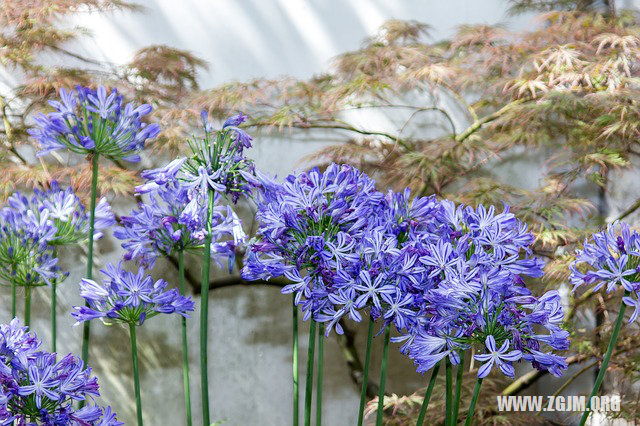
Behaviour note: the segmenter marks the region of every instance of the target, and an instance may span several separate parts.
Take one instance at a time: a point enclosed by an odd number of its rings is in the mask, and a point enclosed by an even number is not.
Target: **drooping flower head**
[[[48,114],[42,114],[35,118],[35,125],[28,133],[37,140],[41,148],[39,155],[65,148],[77,154],[86,154],[97,153],[112,159],[122,159],[133,162],[140,161],[139,153],[144,147],[146,142],[159,134],[158,124],[147,124],[142,121],[143,117],[151,112],[151,106],[144,104],[136,107],[131,103],[124,104],[124,98],[114,88],[109,94],[104,87],[100,86],[96,90],[78,86],[75,91],[60,90],[60,101],[49,101],[55,111]]]
[[[148,201],[138,204],[138,209],[134,209],[129,216],[122,216],[121,225],[113,234],[123,241],[122,245],[127,251],[125,259],[136,259],[143,265],[152,266],[157,256],[168,256],[180,250],[194,250],[202,248],[206,237],[207,206],[203,204],[204,198],[178,178],[178,173],[185,159],[178,159],[163,168],[145,171],[141,174],[148,181],[136,189],[139,194],[148,196]],[[212,232],[211,255],[220,264],[226,258],[229,265],[233,265],[236,245],[244,243],[245,235],[239,219],[230,206],[220,204],[220,194],[214,193],[214,206],[211,226]]]
[[[339,299],[353,300],[352,293],[342,293],[342,288],[337,283],[339,272],[360,261],[356,250],[370,219],[383,203],[384,196],[376,190],[374,181],[351,166],[332,164],[323,173],[316,169],[288,177],[281,185],[261,177],[261,196],[257,216],[260,223],[257,240],[250,247],[242,276],[250,280],[284,275],[294,283],[284,287],[283,293],[296,293],[296,303],[301,304],[307,319],[311,316],[320,321],[326,320],[321,314]]]
[[[58,266],[58,260],[54,255],[51,243],[55,238],[56,229],[47,209],[44,209],[36,214],[32,209],[16,209],[7,206],[0,211],[0,279],[5,284],[11,284],[21,286],[36,286],[49,285],[65,276]]]
[[[209,191],[213,191],[230,195],[234,203],[244,194],[250,194],[252,186],[257,185],[254,162],[244,155],[244,149],[251,147],[252,138],[238,126],[245,121],[246,117],[242,114],[227,119],[219,131],[214,131],[212,126],[208,121],[207,111],[202,111],[201,118],[204,131],[204,137],[200,139],[193,138],[189,143],[192,153],[181,166],[184,173],[183,179],[186,186],[196,189],[203,198],[207,199]]]
[[[27,327],[22,327],[16,318],[9,323],[0,325],[0,424],[41,425],[62,425],[121,426],[110,407],[103,408],[96,405],[94,398],[99,396],[97,379],[93,376],[90,368],[85,368],[81,359],[69,354],[57,361],[56,354],[40,351],[40,343],[34,333],[29,333]],[[79,401],[89,402],[83,409],[75,409],[73,405]]]
[[[31,210],[39,219],[43,214],[47,214],[47,219],[51,221],[55,230],[55,235],[48,242],[52,245],[71,245],[80,243],[87,239],[89,228],[89,213],[71,187],[64,189],[54,179],[47,190],[34,189],[34,195],[29,197],[18,192],[10,196],[8,200],[9,208],[18,212]],[[95,213],[95,226],[94,239],[102,238],[102,231],[116,224],[115,217],[107,200],[103,197],[97,203]]]
[[[571,273],[570,280],[574,287],[574,291],[581,286],[585,285],[590,287],[594,292],[605,286],[608,293],[622,288],[631,294],[622,298],[623,302],[627,305],[635,308],[630,320],[631,322],[635,321],[640,313],[639,293],[640,285],[640,236],[637,231],[633,230],[625,222],[617,222],[607,226],[607,229],[593,234],[589,239],[585,240],[582,249],[576,251],[576,259],[570,266]]]
[[[74,307],[73,317],[79,322],[100,318],[104,323],[119,322],[140,325],[146,320],[159,314],[177,314],[187,317],[187,312],[194,310],[194,304],[190,298],[183,296],[175,289],[166,290],[167,282],[161,279],[155,281],[141,268],[136,273],[123,270],[121,262],[117,265],[109,264],[101,271],[105,278],[101,284],[93,280],[83,279],[80,284],[80,294],[86,301],[88,306]]]
[[[534,367],[559,375],[567,368],[564,358],[554,354],[549,350],[565,350],[569,348],[568,333],[560,327],[563,317],[560,296],[554,290],[539,297],[533,296],[525,284],[523,276],[539,277],[543,274],[541,261],[532,256],[531,245],[535,239],[526,228],[507,208],[502,212],[496,212],[495,208],[456,206],[451,202],[443,201],[437,232],[414,247],[420,264],[414,266],[424,271],[423,279],[414,282],[405,289],[417,301],[415,315],[407,318],[407,332],[398,341],[406,340],[403,349],[416,363],[419,372],[426,372],[447,355],[455,365],[459,362],[458,353],[474,346],[482,352],[475,359],[485,363],[479,371],[480,377],[485,377],[495,365],[506,375],[513,377],[513,363],[522,359],[531,362]]]

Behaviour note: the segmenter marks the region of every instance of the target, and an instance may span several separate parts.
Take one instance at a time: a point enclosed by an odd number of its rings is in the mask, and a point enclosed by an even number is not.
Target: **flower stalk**
[[[467,417],[465,421],[465,426],[471,426],[473,418],[474,411],[480,391],[481,386],[483,379],[479,377],[476,382],[473,393],[468,412]]]
[[[25,326],[29,327],[30,325],[31,311],[31,297],[32,289],[30,285],[26,285],[25,288],[25,295],[24,316],[24,322]]]
[[[324,342],[324,330],[325,328],[324,323],[318,323],[318,369],[317,373],[316,396],[316,426],[320,426],[322,423],[322,397],[323,375]]]
[[[585,411],[584,411],[580,421],[580,426],[584,426],[589,416],[590,410],[590,404],[591,398],[597,394],[602,383],[619,334],[627,305],[622,302],[619,311],[613,331],[610,339],[609,344],[591,393],[587,401]],[[625,290],[624,297],[629,297],[631,291]]]
[[[292,315],[293,331],[292,354],[292,368],[293,390],[293,426],[298,426],[299,420],[299,378],[298,355],[299,351],[298,336],[298,308],[295,303],[295,296],[292,294]]]
[[[366,401],[369,371],[373,333],[374,322],[373,318],[369,315],[369,323],[368,328],[366,350],[365,357],[365,361],[363,373],[362,386],[359,409],[358,420],[358,426],[362,426],[364,417],[364,409]]]
[[[457,367],[457,371],[455,392],[454,403],[452,415],[452,420],[451,424],[456,426],[458,417],[461,395],[463,381],[464,363],[464,351],[459,351],[460,361]]]
[[[378,403],[376,421],[376,426],[382,426],[384,407],[384,402],[386,379],[386,374],[388,355],[390,336],[390,328],[391,324],[390,323],[385,326],[385,330],[382,363],[381,368],[380,385],[378,397]]]
[[[422,426],[423,424],[426,413],[430,400],[436,381],[440,366],[440,361],[434,367],[432,371],[431,377],[427,388],[425,394],[421,408],[416,425],[417,426]]]
[[[445,425],[448,426],[453,426],[452,421],[452,391],[452,365],[448,357],[447,357],[445,361],[445,376],[446,380],[445,385],[445,412],[446,410]]]
[[[189,367],[188,345],[186,317],[181,317],[182,345],[182,358],[184,394],[187,426],[192,426],[192,416],[191,405],[190,390]],[[184,259],[184,255],[183,250],[179,250],[178,253],[179,277],[179,291],[184,297],[185,293],[185,282]]]
[[[313,375],[315,352],[316,322],[314,319],[311,319],[310,324],[309,336],[306,379],[305,402],[305,417],[304,422],[305,426],[311,426],[311,411],[313,387]]]
[[[139,376],[138,363],[137,344],[135,323],[130,323],[129,325],[131,344],[132,361],[134,380],[134,390],[135,392],[136,404],[137,422],[138,426],[143,426],[142,411],[140,388]]]
[[[96,151],[92,157],[92,172],[90,208],[89,212],[90,216],[89,221],[87,260],[86,278],[92,280],[94,243],[95,221],[95,215],[97,191],[99,164],[99,155]],[[88,366],[90,334],[90,321],[86,321],[83,325],[82,356],[82,361]]]
[[[208,361],[207,356],[208,346],[208,305],[209,281],[211,254],[212,228],[212,223],[214,203],[214,191],[210,189],[208,193],[207,222],[207,232],[204,243],[201,294],[200,339],[200,357],[201,379],[202,410],[203,418],[203,424],[210,425],[209,395],[208,388]]]

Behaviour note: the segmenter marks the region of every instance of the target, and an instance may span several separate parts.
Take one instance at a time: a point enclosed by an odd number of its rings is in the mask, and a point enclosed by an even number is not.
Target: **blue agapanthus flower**
[[[47,209],[35,213],[31,210],[17,209],[6,207],[0,210],[0,280],[7,285],[28,286],[32,287],[52,284],[67,275],[60,271],[57,258],[54,254],[52,243],[56,236],[57,229]]]
[[[144,104],[136,107],[131,102],[125,105],[123,97],[114,88],[109,94],[104,87],[100,86],[96,90],[78,86],[75,91],[60,90],[60,100],[48,102],[56,110],[48,114],[41,114],[35,118],[35,125],[28,133],[36,139],[41,148],[39,155],[64,148],[78,154],[87,154],[96,153],[112,159],[122,159],[133,162],[141,161],[138,154],[144,147],[146,142],[159,134],[158,124],[145,124],[141,118],[152,112],[152,106]]]
[[[535,238],[527,229],[507,208],[502,212],[497,212],[493,206],[473,208],[442,201],[437,219],[424,234],[409,245],[417,260],[412,267],[422,271],[423,277],[404,287],[414,300],[413,314],[406,317],[406,331],[403,336],[394,340],[406,342],[402,348],[416,362],[418,372],[425,372],[448,355],[453,364],[459,363],[459,352],[475,347],[484,348],[484,353],[476,356],[477,360],[485,362],[479,372],[482,378],[494,367],[499,367],[504,374],[513,377],[512,363],[522,359],[531,362],[534,367],[559,375],[568,367],[564,357],[553,354],[551,350],[565,350],[569,348],[568,333],[560,327],[563,317],[560,295],[554,290],[536,298],[526,287],[523,276],[542,277],[543,262],[532,256],[531,246]]]
[[[252,187],[258,184],[255,174],[255,167],[253,161],[244,156],[244,149],[251,147],[252,138],[238,126],[246,120],[246,116],[240,114],[227,119],[219,131],[214,131],[212,126],[208,121],[207,111],[202,111],[201,119],[205,135],[202,139],[193,139],[188,142],[192,152],[182,166],[184,185],[197,191],[202,198],[206,199],[211,191],[230,195],[235,204],[240,196],[250,194]]]
[[[85,368],[81,359],[69,354],[58,360],[55,354],[39,350],[41,343],[33,333],[28,332],[27,327],[21,327],[20,322],[15,318],[8,324],[0,324],[0,424],[39,425],[53,426],[60,425],[122,426],[123,422],[118,422],[110,407],[103,408],[95,404],[94,399],[99,395],[97,378],[93,376],[90,368]],[[89,402],[83,409],[75,409],[74,404],[79,401]]]
[[[206,199],[179,178],[179,171],[186,159],[178,159],[163,168],[143,171],[142,175],[148,182],[136,188],[137,193],[148,196],[148,201],[143,202],[127,216],[121,218],[122,226],[116,229],[114,235],[123,241],[122,246],[126,251],[125,260],[135,259],[145,266],[152,266],[157,256],[167,256],[181,250],[195,250],[203,247],[207,230],[207,205],[202,202]],[[230,266],[234,264],[236,246],[244,243],[246,237],[238,217],[229,205],[221,205],[220,196],[216,191],[214,195],[214,206],[211,226],[212,232],[211,255],[221,264],[225,258]]]
[[[117,265],[109,264],[101,271],[105,278],[101,284],[89,279],[82,279],[80,286],[80,295],[87,301],[87,306],[75,306],[72,315],[78,322],[88,321],[98,318],[106,323],[117,322],[140,325],[146,320],[159,314],[178,314],[188,318],[188,312],[194,310],[194,304],[190,297],[183,296],[174,288],[166,291],[167,282],[161,279],[154,281],[141,267],[137,273],[124,270],[121,263]]]
[[[48,242],[52,245],[70,245],[79,243],[87,239],[89,228],[89,213],[71,187],[64,189],[55,180],[50,183],[48,190],[35,189],[33,196],[27,196],[19,192],[12,194],[8,199],[8,207],[18,212],[32,211],[38,218],[43,215],[47,215],[47,219],[51,221],[55,230],[55,234]],[[95,213],[95,226],[94,239],[102,238],[102,231],[112,226],[116,223],[115,217],[107,200],[103,197],[97,203]]]
[[[607,226],[607,229],[594,234],[584,242],[583,248],[577,251],[576,259],[570,266],[571,273],[570,280],[574,287],[574,291],[585,284],[594,291],[598,291],[605,286],[608,293],[622,288],[630,294],[622,299],[625,304],[635,309],[629,321],[634,322],[640,313],[639,293],[640,285],[640,236],[637,231],[633,230],[625,222],[617,222]]]
[[[354,303],[357,297],[351,277],[359,275],[360,263],[360,241],[363,237],[371,219],[384,204],[384,196],[375,189],[375,182],[351,166],[332,164],[323,173],[316,169],[288,177],[281,185],[261,176],[261,199],[258,206],[257,218],[260,223],[256,239],[249,250],[242,274],[247,280],[268,279],[275,276],[286,276],[293,283],[284,287],[283,293],[294,293],[296,303],[301,304],[306,319],[312,316],[319,321],[330,321],[332,326],[344,313],[356,320],[360,318]]]

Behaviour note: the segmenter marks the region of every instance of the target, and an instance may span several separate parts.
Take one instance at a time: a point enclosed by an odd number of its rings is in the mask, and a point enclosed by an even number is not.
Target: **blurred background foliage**
[[[155,164],[186,152],[185,140],[197,124],[202,107],[218,118],[242,110],[250,117],[246,127],[258,134],[280,133],[288,137],[309,138],[320,136],[333,142],[307,159],[310,164],[321,166],[331,161],[352,163],[377,178],[380,188],[411,188],[414,195],[433,194],[466,203],[508,203],[516,214],[527,222],[537,237],[536,253],[547,261],[546,277],[538,287],[564,288],[574,247],[588,234],[609,219],[626,219],[640,207],[640,200],[631,199],[618,217],[610,217],[606,201],[612,174],[623,170],[638,173],[640,114],[640,17],[636,11],[618,9],[614,0],[511,0],[510,13],[536,12],[535,24],[525,31],[512,31],[503,26],[471,25],[460,26],[451,40],[432,40],[427,23],[389,20],[357,50],[343,53],[326,69],[307,81],[290,78],[241,81],[205,89],[198,87],[198,75],[208,64],[189,52],[162,45],[144,46],[125,67],[99,62],[68,50],[69,42],[88,33],[90,29],[65,26],[66,16],[83,11],[127,10],[144,13],[137,4],[115,0],[6,0],[0,3],[0,63],[21,82],[11,90],[0,94],[0,169],[0,187],[5,197],[15,189],[47,185],[54,178],[70,184],[82,193],[88,188],[89,171],[86,165],[58,156],[46,161],[35,156],[36,149],[25,133],[35,114],[48,108],[47,102],[62,87],[103,84],[116,87],[132,100],[151,103],[163,132],[150,148]],[[573,333],[569,362],[585,367],[566,377],[567,385],[583,374],[591,374],[603,353],[611,325],[608,308],[620,305],[620,294],[588,293],[568,294],[566,328]],[[624,328],[612,367],[616,391],[623,395],[621,417],[640,419],[637,388],[640,339],[635,325]],[[100,191],[132,197],[132,188],[138,181],[138,171],[123,163],[102,164]],[[388,424],[402,425],[415,423],[423,389],[410,396],[388,396]],[[490,383],[495,392],[483,392],[484,398],[523,392],[544,374],[530,371],[511,384],[500,380]],[[357,383],[361,365],[350,331],[339,340]],[[532,419],[502,414],[486,408],[476,414],[486,424],[512,424]],[[580,319],[580,312],[596,311],[596,333]],[[523,171],[522,155],[540,166]],[[233,277],[216,285],[242,284],[241,279]],[[442,404],[440,388],[431,404]],[[494,401],[480,407],[496,407]],[[369,394],[376,394],[373,382]]]

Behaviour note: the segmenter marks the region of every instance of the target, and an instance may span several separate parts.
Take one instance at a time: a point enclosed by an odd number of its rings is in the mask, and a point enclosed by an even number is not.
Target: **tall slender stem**
[[[292,367],[293,389],[293,426],[298,426],[299,420],[299,381],[298,374],[299,370],[298,363],[298,353],[299,349],[298,340],[298,308],[295,303],[295,295],[292,295],[292,313],[293,331],[292,354]]]
[[[187,421],[188,426],[192,426],[192,416],[191,405],[190,390],[189,367],[188,345],[187,330],[187,320],[185,317],[181,317],[182,341],[182,352],[183,382],[185,406]],[[179,277],[179,290],[182,295],[185,295],[185,282],[184,259],[184,255],[183,250],[179,250],[178,253]]]
[[[597,394],[602,383],[612,354],[620,331],[626,308],[626,303],[620,303],[620,307],[616,322],[610,339],[609,344],[593,388],[589,398],[587,401],[585,410],[580,421],[580,426],[584,426],[588,418],[590,411],[590,404],[591,398]],[[626,289],[623,297],[629,297],[630,292]]]
[[[132,362],[133,368],[134,382],[134,386],[136,402],[137,421],[139,426],[143,426],[142,411],[140,389],[139,375],[138,364],[137,343],[136,334],[136,325],[130,322],[129,326],[131,343]]]
[[[88,250],[86,276],[87,279],[92,279],[94,242],[95,222],[95,214],[99,165],[99,154],[95,152],[92,158],[92,176],[91,189],[89,229],[88,234]],[[82,358],[85,366],[88,365],[90,332],[90,321],[85,321],[83,325]],[[84,405],[82,401],[80,406]]]
[[[57,312],[56,314],[57,305],[56,282],[54,281],[51,286],[51,331],[52,349],[52,353],[57,353]]]
[[[325,328],[324,323],[319,323],[318,328],[318,369],[317,373],[316,396],[316,426],[320,426],[322,422],[322,403],[323,369],[324,347],[324,330]]]
[[[308,350],[307,364],[305,398],[305,417],[304,422],[305,426],[310,426],[311,422],[311,411],[313,387],[313,375],[315,351],[316,322],[312,317],[310,324]]]
[[[32,290],[30,285],[26,285],[25,288],[25,295],[24,316],[24,322],[25,326],[30,326],[31,308],[31,294]]]
[[[454,403],[452,414],[452,425],[457,425],[462,387],[463,382],[464,360],[465,352],[461,350],[459,354],[460,358],[460,362],[457,367],[457,372],[455,392]]]
[[[446,376],[445,391],[445,407],[446,412],[445,423],[446,426],[456,426],[451,424],[452,416],[451,418],[452,410],[452,365],[447,355],[445,362],[445,372]]]
[[[12,319],[16,317],[16,310],[17,288],[16,284],[13,280],[11,284],[12,294],[12,300],[11,313]]]
[[[478,378],[475,385],[473,393],[468,412],[467,417],[465,421],[465,426],[469,426],[472,424],[473,416],[474,411],[480,391],[481,385],[483,380],[482,378]]]
[[[52,350],[52,354],[57,352],[57,297],[56,289],[57,291],[57,284],[54,279],[51,286],[51,332]],[[54,246],[53,257],[57,259],[57,251]]]
[[[203,425],[208,426],[210,423],[209,399],[208,382],[208,362],[207,358],[208,332],[208,305],[209,283],[212,231],[212,222],[214,198],[213,190],[209,190],[208,199],[207,222],[206,226],[207,232],[204,243],[202,276],[201,295],[200,337],[200,357],[201,379],[202,410],[203,418]]]
[[[429,403],[436,381],[440,366],[440,361],[434,367],[432,371],[430,380],[427,388],[425,394],[421,408],[416,425],[417,426],[422,426],[424,421],[425,416]]]
[[[380,385],[378,397],[378,403],[376,421],[376,426],[382,426],[384,407],[384,401],[386,381],[386,374],[388,354],[390,335],[390,324],[387,324],[385,328],[384,341],[382,361],[381,368]]]
[[[369,369],[371,354],[372,341],[374,324],[374,319],[369,315],[369,322],[366,347],[365,360],[363,375],[358,418],[358,426],[362,426],[363,422],[364,414],[364,409],[366,401],[368,381]]]

